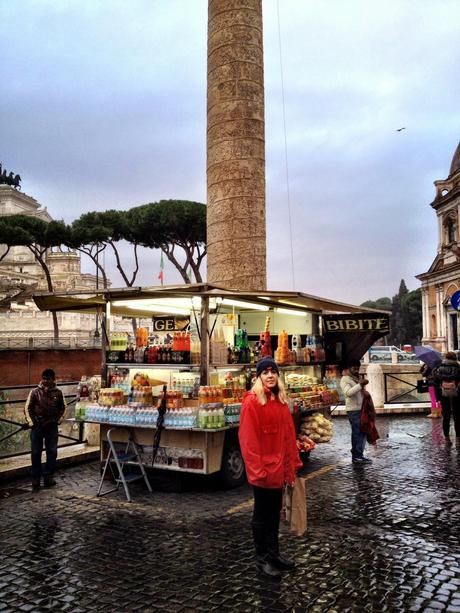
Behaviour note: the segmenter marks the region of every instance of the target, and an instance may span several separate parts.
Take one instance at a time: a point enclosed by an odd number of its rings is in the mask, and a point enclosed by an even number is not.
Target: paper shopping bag
[[[306,480],[298,477],[297,476],[292,492],[290,526],[291,532],[298,536],[302,536],[307,530],[307,512],[306,489]]]
[[[282,509],[281,514],[281,518],[284,523],[290,525],[291,519],[292,497],[292,490],[293,490],[292,486],[286,484],[283,489]]]

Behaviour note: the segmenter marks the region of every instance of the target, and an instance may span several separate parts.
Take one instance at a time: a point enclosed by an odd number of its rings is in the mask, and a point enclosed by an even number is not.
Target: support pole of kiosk
[[[200,385],[209,385],[208,373],[209,361],[209,337],[208,333],[209,319],[209,297],[205,296],[202,296],[201,301],[201,320],[200,324],[201,344],[200,377]]]
[[[164,418],[167,408],[167,401],[166,399],[167,387],[165,384],[163,387],[162,396],[158,410],[158,416],[156,424],[156,428],[154,436],[153,444],[152,457],[152,468],[154,465],[157,454],[159,448],[162,430],[164,429]]]
[[[107,300],[105,307],[105,311],[101,319],[101,334],[102,332],[101,341],[101,387],[109,387],[107,360],[107,352],[110,347],[111,321],[110,322],[111,314],[111,305],[110,300]]]

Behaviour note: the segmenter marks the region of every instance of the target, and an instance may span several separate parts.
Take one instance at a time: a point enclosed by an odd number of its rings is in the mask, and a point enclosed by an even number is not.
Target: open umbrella
[[[431,368],[433,368],[441,363],[442,359],[441,354],[429,345],[423,346],[415,346],[414,351],[417,357],[428,366]]]

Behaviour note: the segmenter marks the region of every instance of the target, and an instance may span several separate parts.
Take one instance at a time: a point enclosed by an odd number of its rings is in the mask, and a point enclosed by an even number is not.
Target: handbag
[[[417,380],[417,393],[425,393],[429,391],[429,387],[428,382],[426,379],[419,379],[421,380]]]
[[[457,384],[453,381],[444,381],[444,379],[441,383],[441,389],[443,398],[444,397],[453,397],[457,396],[458,392]]]

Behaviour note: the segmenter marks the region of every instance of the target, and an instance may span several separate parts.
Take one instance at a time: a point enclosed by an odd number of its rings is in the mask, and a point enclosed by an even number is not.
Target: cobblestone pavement
[[[307,464],[308,533],[299,539],[284,529],[281,538],[283,553],[298,560],[297,569],[275,584],[259,578],[254,571],[252,539],[250,534],[251,492],[248,486],[225,492],[211,479],[188,482],[181,492],[172,492],[158,486],[151,495],[140,485],[132,487],[134,502],[129,505],[121,492],[96,499],[99,470],[96,462],[59,471],[57,488],[32,493],[25,479],[4,486],[0,525],[0,611],[109,611],[113,612],[278,611],[439,611],[460,612],[460,555],[459,448],[445,448],[439,421],[420,416],[379,418],[382,440],[367,453],[374,463],[366,467],[353,465],[349,461],[349,426],[345,418],[334,419],[335,439],[316,448]]]

